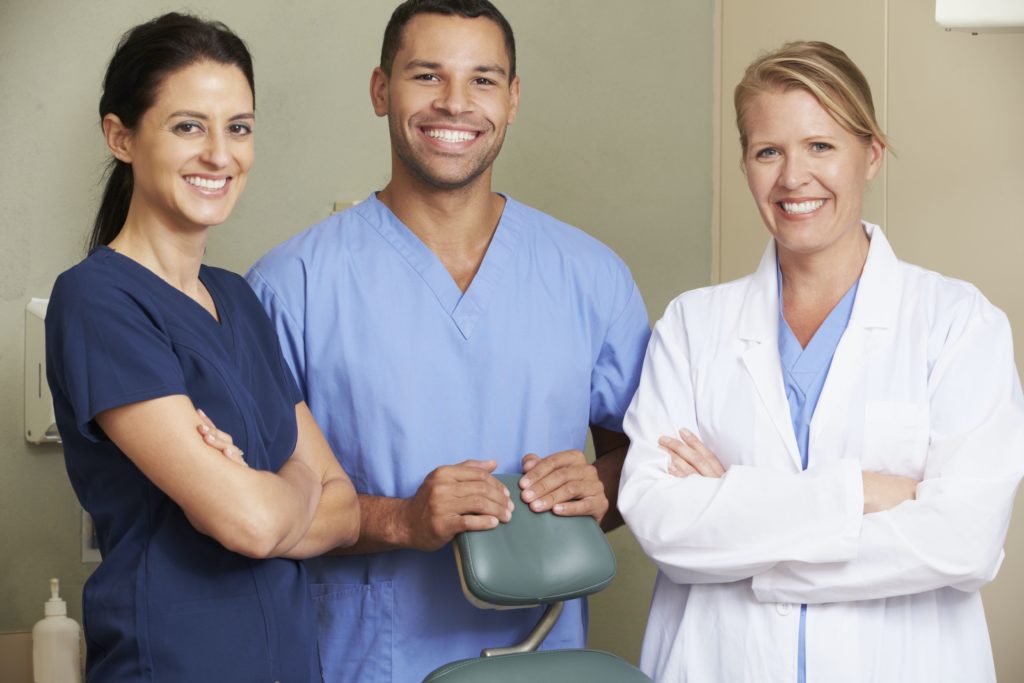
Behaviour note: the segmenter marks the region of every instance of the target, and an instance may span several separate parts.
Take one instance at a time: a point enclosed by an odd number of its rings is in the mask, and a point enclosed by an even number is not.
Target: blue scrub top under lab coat
[[[858,279],[836,305],[816,331],[806,347],[801,346],[785,319],[782,292],[782,278],[780,270],[778,276],[779,306],[779,327],[778,344],[784,383],[794,431],[801,456],[803,470],[808,468],[810,426],[815,409],[825,384],[832,359],[849,322],[859,283]],[[798,645],[798,683],[806,683],[806,623],[807,605],[801,605]]]
[[[184,394],[234,439],[251,467],[276,472],[293,452],[296,439],[295,403],[302,399],[281,357],[274,330],[243,278],[225,271],[203,266],[199,276],[217,306],[219,324],[203,307],[136,262],[104,246],[57,278],[46,315],[47,372],[70,480],[82,505],[93,517],[103,561],[85,584],[83,610],[88,653],[87,676],[90,681],[244,682],[261,681],[319,681],[314,620],[303,564],[287,559],[254,560],[235,553],[194,529],[179,506],[160,491],[101,431],[94,419],[100,411],[173,394]]]
[[[470,459],[497,459],[499,472],[519,472],[522,456],[584,447],[590,424],[621,432],[623,415],[635,390],[649,333],[646,309],[627,267],[611,250],[583,232],[509,198],[477,274],[464,294],[434,253],[373,194],[366,201],[299,234],[258,261],[247,277],[277,326],[283,350],[312,411],[359,493],[410,498],[433,468]],[[497,611],[474,608],[463,596],[451,546],[432,552],[403,550],[358,556],[325,557],[309,564],[318,614],[321,660],[327,681],[415,682],[444,662],[479,655],[481,648],[510,645],[523,639],[539,616],[538,609]],[[575,600],[569,603],[544,647],[579,647],[585,642],[585,605]]]

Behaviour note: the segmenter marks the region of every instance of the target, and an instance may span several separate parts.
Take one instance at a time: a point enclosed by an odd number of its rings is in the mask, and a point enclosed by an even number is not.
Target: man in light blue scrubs
[[[392,178],[385,188],[362,203],[299,234],[255,263],[247,277],[277,327],[285,354],[307,402],[361,496],[361,540],[341,556],[319,558],[309,564],[318,613],[320,658],[327,682],[417,681],[441,664],[522,640],[539,617],[538,610],[488,611],[472,607],[462,595],[450,541],[461,530],[490,528],[509,520],[510,496],[521,496],[534,510],[594,517],[606,530],[622,523],[614,504],[626,444],[621,421],[637,384],[650,327],[641,297],[625,264],[604,245],[580,231],[491,190],[492,165],[517,110],[519,91],[512,31],[504,17],[487,0],[410,0],[397,8],[385,32],[380,66],[372,71],[371,96],[375,113],[388,119],[392,148]],[[586,604],[570,603],[544,647],[581,647],[586,641]],[[492,473],[523,472],[518,491],[508,492]],[[581,452],[590,429],[599,458],[590,466]]]

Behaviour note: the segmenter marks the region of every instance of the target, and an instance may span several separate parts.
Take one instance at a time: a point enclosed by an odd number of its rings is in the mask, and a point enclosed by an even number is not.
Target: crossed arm
[[[1005,318],[987,308],[969,317],[946,341],[931,370],[929,381],[930,429],[928,451],[922,481],[863,471],[859,459],[827,461],[797,474],[751,465],[733,465],[727,471],[693,434],[665,435],[673,424],[697,425],[686,336],[670,328],[655,329],[639,392],[625,422],[636,442],[625,466],[620,503],[639,542],[668,578],[679,583],[721,583],[751,578],[754,595],[761,601],[816,603],[878,599],[950,587],[971,592],[993,578],[998,569],[1014,495],[1024,469],[1024,407]]]
[[[353,487],[328,446],[304,402],[296,405],[298,436],[294,452],[277,473],[249,468],[228,435],[220,431],[183,395],[173,395],[110,409],[95,416],[102,430],[150,480],[180,506],[195,528],[233,551],[253,558],[314,556],[336,546],[354,543],[359,527],[359,511]],[[197,429],[204,439],[195,438]]]
[[[672,475],[680,478],[695,474],[707,477],[720,478],[727,472],[715,454],[708,449],[693,433],[686,429],[680,429],[678,433],[679,438],[664,436],[659,438],[657,445],[671,457],[666,470]],[[909,477],[890,475],[868,471],[861,471],[864,496],[864,514],[884,511],[902,503],[916,498],[916,489],[919,481]]]

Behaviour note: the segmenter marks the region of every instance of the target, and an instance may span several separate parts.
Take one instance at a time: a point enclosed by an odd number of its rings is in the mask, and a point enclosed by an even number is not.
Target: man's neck
[[[467,187],[446,191],[393,177],[391,181],[377,196],[442,262],[460,289],[465,293],[479,268],[504,210],[505,198],[491,191],[489,174]]]

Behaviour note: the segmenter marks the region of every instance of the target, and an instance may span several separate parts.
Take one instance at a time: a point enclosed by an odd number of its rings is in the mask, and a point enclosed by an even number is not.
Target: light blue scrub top
[[[808,467],[809,430],[814,411],[825,383],[832,359],[841,338],[848,324],[859,284],[859,280],[852,286],[830,313],[809,342],[806,348],[802,347],[784,318],[783,309],[781,270],[778,270],[779,307],[779,331],[778,344],[786,393],[790,409],[792,422],[804,469]],[[806,618],[807,604],[801,606],[798,647],[798,683],[806,683]]]
[[[499,472],[520,472],[522,455],[583,448],[590,424],[618,431],[637,384],[649,332],[645,306],[627,267],[613,252],[590,236],[509,198],[477,275],[464,295],[436,256],[372,194],[365,202],[331,217],[276,248],[253,266],[247,277],[276,326],[286,358],[317,421],[359,493],[410,498],[433,468],[470,459],[497,459]],[[309,563],[314,601],[318,609],[320,655],[326,681],[418,681],[443,663],[479,655],[481,648],[508,645],[522,640],[540,615],[539,609],[498,611],[473,608],[463,596],[451,546],[433,553],[405,550],[360,556],[324,557]],[[544,646],[548,648],[579,647],[585,643],[585,603],[570,602]]]

